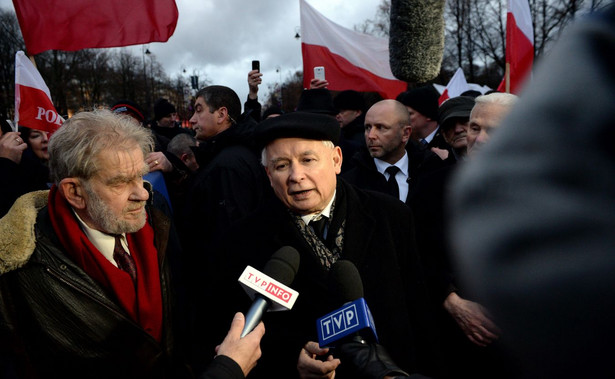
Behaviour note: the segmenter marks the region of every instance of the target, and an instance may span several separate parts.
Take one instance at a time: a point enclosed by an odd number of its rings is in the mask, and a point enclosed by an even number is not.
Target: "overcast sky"
[[[152,43],[147,46],[150,51],[163,66],[169,76],[174,77],[186,70],[186,75],[198,74],[201,79],[207,78],[211,83],[229,86],[237,92],[243,102],[248,95],[247,73],[251,68],[251,60],[256,59],[261,60],[261,71],[264,75],[258,98],[263,101],[269,84],[274,84],[302,67],[300,41],[294,38],[297,29],[300,25],[299,0],[176,0],[179,13],[178,24],[173,36],[165,43]],[[307,0],[314,8],[336,23],[351,29],[356,25],[375,17],[380,0]],[[0,7],[14,10],[12,0],[0,0]],[[132,47],[135,54],[141,54],[142,47]],[[280,73],[276,73],[276,67],[280,67]]]

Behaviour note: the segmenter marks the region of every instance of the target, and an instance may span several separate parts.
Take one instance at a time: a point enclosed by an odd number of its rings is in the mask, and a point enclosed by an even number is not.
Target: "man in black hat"
[[[342,165],[342,172],[346,172],[354,166],[351,159],[358,150],[365,145],[364,132],[364,123],[366,107],[364,98],[359,92],[352,90],[346,90],[339,93],[334,99],[334,105],[337,111],[336,119],[342,129],[339,144],[344,156],[347,158]]]
[[[466,156],[468,142],[467,135],[470,115],[475,103],[474,98],[467,96],[458,96],[447,100],[440,106],[438,114],[440,127],[444,138],[451,148],[449,155],[451,152],[454,160],[462,159]]]
[[[255,377],[270,377],[272,372],[281,377],[293,377],[296,373],[297,352],[310,340],[315,339],[315,319],[341,306],[337,292],[326,284],[329,270],[338,259],[349,260],[355,264],[363,280],[364,296],[373,314],[381,344],[387,348],[393,360],[405,371],[429,370],[430,347],[430,328],[421,268],[414,246],[414,226],[410,212],[402,203],[386,195],[361,191],[338,178],[343,159],[340,147],[336,146],[340,133],[339,124],[330,116],[301,112],[295,112],[264,121],[260,125],[257,140],[262,147],[262,162],[277,198],[253,222],[249,222],[241,234],[242,240],[248,246],[237,250],[244,261],[260,268],[258,256],[265,258],[281,246],[293,246],[299,251],[301,258],[300,268],[291,287],[300,294],[292,310],[268,315],[268,339],[263,346],[263,358],[258,364],[263,366],[251,374]],[[337,369],[337,377],[358,377],[357,366],[360,355],[355,352],[341,357],[341,364]],[[400,374],[398,366],[382,363],[379,375]],[[304,363],[306,359],[316,368],[321,362],[310,358],[313,351],[309,344],[301,355]]]
[[[167,99],[161,98],[156,101],[154,105],[154,121],[152,124],[152,130],[156,133],[167,138],[168,139],[167,143],[160,147],[165,152],[169,141],[177,135],[181,133],[185,133],[192,134],[189,130],[181,128],[176,121],[177,115],[176,109],[174,105],[170,103]]]
[[[410,119],[412,130],[412,138],[429,148],[436,147],[442,149],[449,149],[448,145],[441,134],[438,123],[438,103],[439,95],[433,86],[429,85],[428,86],[418,87],[402,93],[396,99],[406,106],[410,114]]]

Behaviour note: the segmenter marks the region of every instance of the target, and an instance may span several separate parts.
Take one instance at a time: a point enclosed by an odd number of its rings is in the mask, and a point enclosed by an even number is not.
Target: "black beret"
[[[475,102],[474,98],[467,96],[457,96],[459,97],[454,97],[447,100],[440,106],[438,116],[438,123],[443,129],[448,128],[447,121],[453,118],[467,118],[469,119],[471,111],[474,106]]]
[[[340,127],[338,122],[333,117],[326,115],[299,111],[280,115],[277,117],[267,119],[261,122],[258,127],[255,135],[256,141],[260,147],[264,147],[275,139],[284,138],[300,138],[314,140],[326,140],[331,141],[337,145],[340,135]]]

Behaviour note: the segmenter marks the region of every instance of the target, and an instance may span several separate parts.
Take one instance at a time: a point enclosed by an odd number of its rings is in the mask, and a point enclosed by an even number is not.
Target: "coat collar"
[[[36,244],[35,226],[37,217],[39,210],[47,205],[49,190],[32,192],[24,195],[17,199],[13,206],[5,216],[0,221],[0,257],[0,275],[14,270],[26,264],[29,260],[35,248]]]

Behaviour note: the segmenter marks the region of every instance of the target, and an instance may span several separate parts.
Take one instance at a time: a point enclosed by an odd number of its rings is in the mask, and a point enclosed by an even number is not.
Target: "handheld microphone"
[[[320,347],[330,347],[345,341],[346,337],[359,335],[374,342],[378,342],[377,334],[372,315],[363,297],[363,287],[360,275],[356,267],[352,262],[345,260],[339,260],[332,266],[329,276],[329,286],[333,293],[337,294],[344,306],[318,319],[316,323],[319,342]]]
[[[444,12],[445,0],[391,0],[389,44],[391,70],[395,77],[406,82],[423,83],[433,79],[439,74],[444,48]]]
[[[265,311],[269,310],[273,311],[290,310],[294,304],[299,294],[287,286],[291,284],[298,270],[300,259],[299,253],[295,248],[288,246],[284,246],[274,253],[268,262],[264,265],[263,273],[248,265],[238,280],[248,295],[254,300],[246,315],[246,319],[244,328],[241,334],[241,339],[249,333],[258,325]]]

